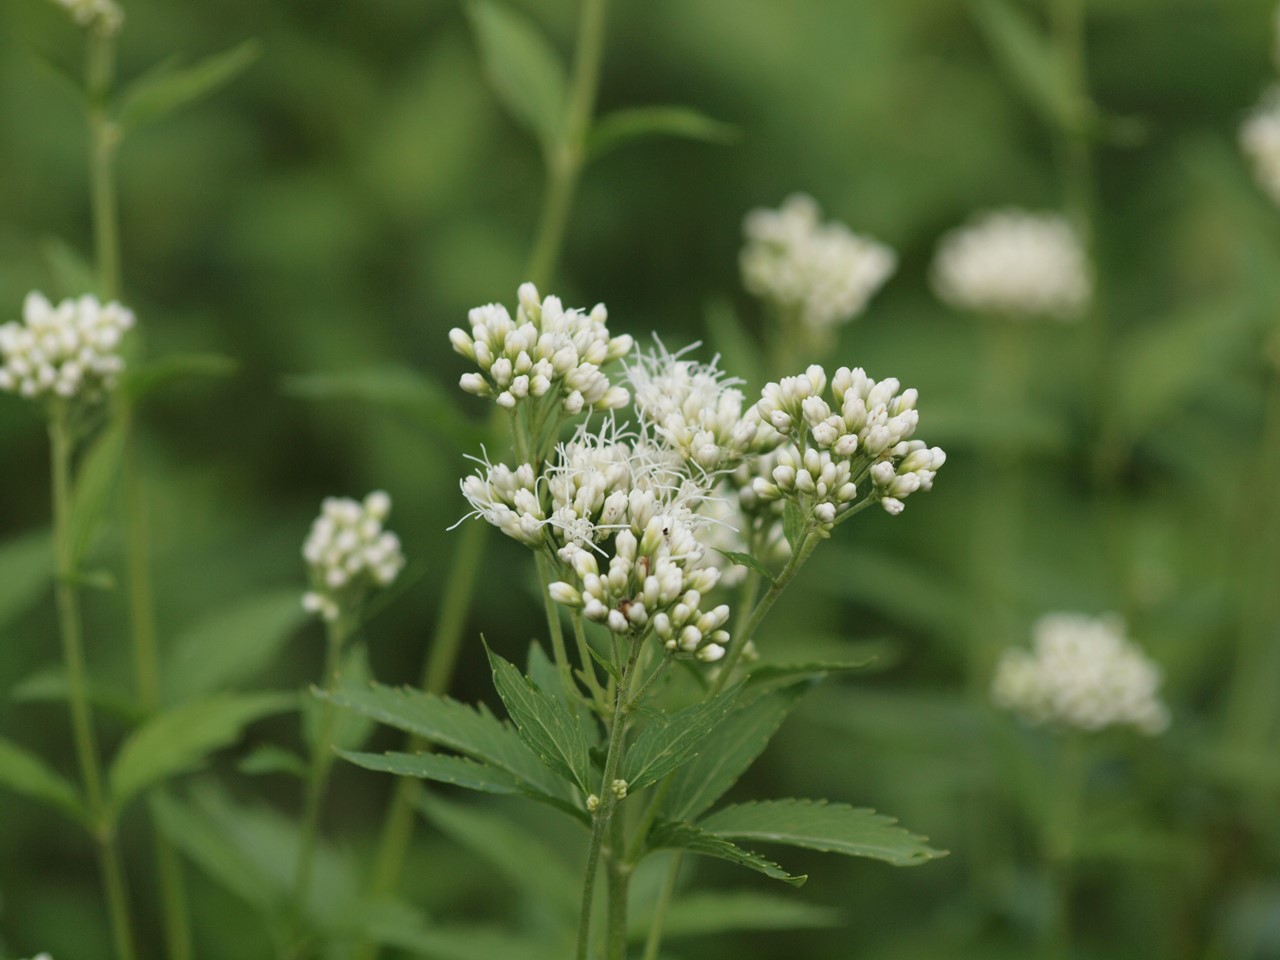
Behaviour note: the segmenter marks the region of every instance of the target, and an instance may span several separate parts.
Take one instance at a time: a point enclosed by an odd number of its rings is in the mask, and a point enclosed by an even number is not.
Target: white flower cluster
[[[937,470],[945,461],[944,451],[910,439],[918,426],[917,390],[901,390],[898,379],[871,380],[862,369],[838,368],[830,382],[831,402],[824,398],[829,381],[823,368],[813,364],[803,374],[766,385],[757,407],[759,414],[790,441],[778,451],[770,475],[753,480],[752,491],[762,501],[793,499],[819,527],[828,531],[858,496],[858,485],[870,476],[874,496],[886,511],[895,515],[903,511],[903,498],[918,490],[930,490]]]
[[[933,282],[937,296],[956,309],[1019,318],[1050,317],[1062,320],[1078,318],[1091,297],[1092,283],[1086,256],[1077,234],[1064,218],[1054,214],[1037,214],[1013,208],[981,214],[966,226],[948,233],[940,242],[933,266]]]
[[[67,10],[78,25],[87,27],[91,26],[107,34],[114,34],[122,27],[124,20],[124,10],[115,0],[52,0],[55,4]]]
[[[1241,148],[1252,163],[1255,176],[1259,184],[1276,203],[1280,205],[1280,85],[1270,89],[1241,127],[1240,136]]]
[[[463,390],[482,397],[493,397],[500,406],[510,410],[527,398],[555,397],[561,402],[563,411],[573,416],[585,409],[609,410],[625,406],[630,400],[625,388],[612,386],[600,367],[629,353],[633,343],[631,336],[611,337],[606,325],[607,309],[600,303],[588,313],[564,308],[558,296],[541,297],[533,283],[524,283],[518,290],[519,305],[514,320],[504,305],[490,304],[469,311],[470,333],[457,327],[449,332],[454,351],[478,364],[481,372],[464,373],[459,382]]]
[[[303,597],[303,608],[332,622],[356,606],[370,588],[387,586],[393,582],[405,564],[400,543],[396,534],[384,531],[383,524],[391,510],[391,499],[384,491],[374,491],[361,502],[347,498],[328,498],[323,502],[321,515],[315,520],[303,548],[303,556],[308,564],[312,587]]]
[[[636,410],[642,422],[650,425],[664,443],[692,468],[705,474],[736,468],[745,458],[776,448],[783,438],[768,424],[761,420],[753,405],[743,412],[744,397],[739,387],[741,381],[728,377],[717,367],[718,356],[709,365],[681,359],[684,353],[699,346],[695,344],[672,355],[659,343],[654,351],[640,355],[626,370]]]
[[[1154,736],[1167,728],[1170,714],[1157,695],[1161,678],[1159,668],[1124,635],[1123,623],[1116,617],[1094,618],[1074,613],[1056,613],[1043,616],[1033,627],[1033,650],[1011,649],[1002,654],[992,682],[992,697],[997,706],[1014,711],[1032,724],[1053,723],[1093,732],[1112,725],[1127,725]]]
[[[14,392],[29,398],[85,396],[91,398],[101,390],[111,388],[125,366],[119,350],[123,335],[135,322],[133,313],[116,302],[102,304],[92,296],[64,300],[54,307],[41,293],[32,292],[25,298],[22,322],[13,321],[0,326],[0,390]]]
[[[839,222],[822,223],[819,207],[811,197],[793,194],[778,210],[759,209],[749,212],[743,224],[747,240],[739,259],[745,289],[769,302],[786,315],[795,316],[804,329],[826,335],[832,328],[857,316],[896,268],[895,252],[874,239],[855,234]]]

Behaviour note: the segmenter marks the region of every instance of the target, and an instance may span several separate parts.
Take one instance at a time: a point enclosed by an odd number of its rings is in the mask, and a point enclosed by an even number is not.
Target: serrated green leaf
[[[334,703],[448,749],[453,750],[510,773],[523,783],[533,795],[567,807],[569,796],[565,787],[530,750],[515,730],[492,715],[445,697],[407,688],[394,688],[374,683],[364,690],[351,689],[341,690],[330,696]]]
[[[498,812],[489,812],[474,806],[451,803],[429,793],[421,793],[415,802],[418,810],[443,833],[488,862],[505,877],[510,884],[536,901],[544,903],[565,918],[576,918],[581,908],[581,883],[577,875],[569,870],[556,850],[538,839],[536,835],[514,824],[510,818]]]
[[[305,619],[297,588],[274,590],[220,604],[215,613],[192,625],[178,636],[165,659],[163,693],[170,703],[180,703],[220,689],[231,688],[252,681],[271,665],[289,639],[295,634]]]
[[[305,779],[308,774],[308,764],[304,759],[292,751],[276,745],[267,744],[255,748],[237,764],[237,770],[248,775],[286,774]]]
[[[8,694],[13,702],[65,702],[69,696],[69,685],[64,667],[59,664],[50,664],[29,675],[14,686]],[[145,715],[132,695],[115,690],[103,683],[90,678],[87,683],[87,696],[91,704],[124,720],[131,725],[141,721]]]
[[[296,375],[285,377],[281,390],[287,395],[310,401],[363,402],[386,408],[411,417],[435,436],[445,439],[457,449],[470,450],[483,436],[483,428],[473,423],[460,412],[452,393],[443,389],[440,384],[419,372],[406,368],[388,365],[338,373]]]
[[[18,536],[0,545],[0,626],[20,614],[39,599],[53,579],[54,567],[52,540],[48,531],[40,530]]]
[[[117,120],[127,132],[157,120],[183,107],[208,96],[234,79],[260,56],[261,46],[257,40],[248,40],[229,50],[207,57],[188,67],[180,67],[170,61],[143,75],[125,86],[120,97]]]
[[[655,105],[618,110],[601,116],[593,124],[587,138],[587,150],[590,157],[595,159],[628,142],[653,137],[673,137],[717,144],[729,144],[740,138],[740,130],[734,125],[713,119],[688,106]]]
[[[338,750],[339,755],[351,763],[369,770],[445,783],[477,791],[504,795],[525,793],[525,786],[518,778],[502,769],[459,756],[425,752],[414,754],[399,752],[379,754]]]
[[[767,566],[751,555],[743,552],[722,550],[718,548],[712,548],[735,565],[742,566],[758,574],[770,584],[774,582],[773,574]]]
[[[652,847],[681,849],[725,860],[748,868],[795,886],[801,886],[807,879],[807,875],[792,875],[781,867],[760,855],[737,846],[729,840],[709,833],[690,823],[663,822],[658,824],[650,834]]]
[[[629,791],[635,791],[651,785],[693,759],[705,747],[708,734],[723,722],[734,706],[741,691],[740,685],[710,700],[698,703],[674,713],[663,721],[654,721],[644,729],[624,757],[622,779],[627,780]]]
[[[142,399],[169,386],[188,380],[230,376],[237,371],[239,364],[235,359],[217,354],[192,353],[171,355],[127,370],[121,384],[122,391],[134,400]]]
[[[486,77],[498,98],[514,119],[528,127],[538,139],[545,153],[549,156],[561,137],[567,87],[564,68],[558,55],[535,25],[523,15],[491,0],[472,0],[467,8],[477,40]]]
[[[734,804],[710,815],[697,824],[703,830],[720,838],[782,844],[881,860],[897,866],[913,866],[946,854],[928,846],[923,838],[896,826],[896,820],[864,808],[855,808],[847,804],[795,799]]]
[[[297,705],[297,697],[287,692],[237,695],[220,695],[182,705],[159,713],[131,734],[124,742],[111,765],[110,788],[113,806],[119,810],[136,794],[151,785],[200,767],[211,753],[234,742],[249,723],[268,715],[285,711]]]
[[[87,823],[87,816],[76,789],[72,784],[50,768],[39,758],[11,741],[0,737],[0,785],[60,810],[78,822]]]
[[[733,786],[762,752],[790,712],[810,688],[810,684],[798,683],[784,687],[769,689],[747,689],[740,697],[734,709],[720,726],[709,734],[698,757],[674,774],[669,781],[660,809],[663,817],[673,821],[692,820],[703,813]]]
[[[682,892],[670,905],[663,924],[664,937],[669,939],[734,931],[808,929],[840,926],[843,920],[839,911],[803,902],[792,897],[753,892],[695,892]],[[650,917],[638,916],[629,924],[629,936],[634,940],[642,940],[647,934],[651,921]]]
[[[1015,7],[1006,0],[975,0],[972,6],[975,21],[1020,92],[1048,122],[1059,128],[1076,129],[1084,120],[1082,105],[1075,100],[1067,75],[1046,33],[1038,29]]]
[[[513,665],[492,651],[487,650],[495,686],[522,737],[538,757],[555,772],[576,785],[584,794],[591,793],[589,783],[591,776],[587,742],[582,729],[564,703],[546,694]]]
[[[70,521],[70,535],[73,563],[77,566],[89,550],[99,530],[118,479],[128,433],[128,423],[122,418],[118,418],[102,430],[78,465],[73,486]]]

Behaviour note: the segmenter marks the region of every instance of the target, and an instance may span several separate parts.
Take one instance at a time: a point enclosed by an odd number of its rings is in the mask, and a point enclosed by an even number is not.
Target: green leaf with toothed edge
[[[563,702],[548,695],[510,663],[486,646],[496,688],[524,740],[540,759],[556,773],[578,786],[584,794],[590,793],[591,768],[586,737],[581,727]]]
[[[735,863],[795,886],[801,886],[807,879],[807,875],[793,875],[775,863],[753,852],[737,846],[729,840],[709,833],[690,823],[663,822],[658,824],[650,834],[651,846],[655,848],[668,848],[683,849]]]
[[[390,752],[379,754],[338,750],[339,755],[351,763],[369,770],[451,784],[476,791],[508,795],[526,792],[524,784],[513,775],[499,768],[480,763],[465,757],[426,752],[415,754],[400,752]]]
[[[917,865],[946,854],[928,846],[924,837],[917,836],[896,825],[896,820],[867,809],[819,800],[786,799],[732,805],[714,813],[699,822],[700,829],[719,838],[774,843],[881,860],[897,866]]]
[[[621,776],[628,783],[628,790],[641,790],[678,769],[706,749],[706,736],[722,723],[733,708],[742,689],[739,685],[710,700],[695,704],[659,720],[652,721],[640,734],[625,756]]]

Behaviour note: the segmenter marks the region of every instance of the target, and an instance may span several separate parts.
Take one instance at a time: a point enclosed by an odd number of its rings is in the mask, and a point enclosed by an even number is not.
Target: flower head
[[[761,420],[752,406],[743,411],[744,400],[739,380],[729,377],[717,367],[718,356],[708,365],[681,358],[698,343],[672,355],[659,341],[653,351],[639,355],[626,369],[637,413],[643,422],[692,469],[705,474],[733,469],[747,457],[776,447],[783,439],[771,426]]]
[[[871,238],[855,234],[839,222],[822,223],[820,208],[811,197],[793,194],[778,210],[758,209],[750,212],[743,223],[747,241],[739,258],[745,289],[768,301],[785,314],[795,317],[803,329],[820,338],[829,336],[832,329],[860,315],[869,300],[895,270],[896,256],[891,249]]]
[[[1253,165],[1255,178],[1276,204],[1280,204],[1280,86],[1275,86],[1267,92],[1245,121],[1240,130],[1240,140],[1241,148]]]
[[[15,321],[0,325],[0,389],[34,399],[50,397],[95,399],[101,392],[111,389],[124,368],[120,347],[124,333],[134,325],[134,313],[114,301],[103,305],[91,295],[65,300],[54,306],[40,293],[32,292],[25,298],[22,323]]]
[[[1064,218],[1054,214],[1037,214],[1013,208],[982,214],[967,225],[948,234],[941,240],[933,265],[933,283],[938,296],[956,309],[1019,318],[1044,316],[1064,320],[1078,318],[1091,297],[1092,285],[1087,260],[1078,236]]]
[[[541,297],[533,284],[525,283],[518,289],[519,304],[514,320],[504,305],[490,304],[472,309],[469,314],[470,332],[454,327],[449,336],[455,351],[478,365],[479,371],[462,375],[460,387],[478,396],[491,397],[501,406],[510,410],[526,399],[548,396],[558,399],[564,412],[573,416],[586,409],[608,410],[623,407],[630,401],[626,389],[612,386],[601,367],[628,354],[634,341],[627,335],[612,337],[606,325],[608,311],[601,303],[588,312],[564,308],[558,296]]]
[[[1044,616],[1034,625],[1032,650],[1008,649],[997,664],[991,690],[996,705],[1014,711],[1031,724],[1053,723],[1093,732],[1114,725],[1128,725],[1150,735],[1161,733],[1169,724],[1169,712],[1158,696],[1160,670],[1139,648],[1125,637],[1123,622],[1113,616],[1097,618],[1071,613],[1057,613]]]
[[[400,542],[396,534],[384,531],[383,525],[391,509],[390,497],[383,491],[374,491],[361,502],[347,498],[328,498],[323,502],[321,514],[313,523],[302,552],[308,565],[312,588],[303,597],[304,608],[331,622],[355,608],[370,590],[390,586],[404,566]]]
[[[816,526],[829,531],[838,517],[850,508],[869,479],[874,498],[891,514],[901,513],[904,498],[917,490],[930,490],[937,470],[945,461],[944,451],[910,439],[918,426],[917,390],[902,390],[898,379],[871,380],[861,368],[840,367],[829,382],[824,368],[813,364],[803,374],[766,385],[757,407],[760,416],[788,439],[777,452],[770,475],[753,479],[752,491],[760,501],[790,499],[798,503]]]

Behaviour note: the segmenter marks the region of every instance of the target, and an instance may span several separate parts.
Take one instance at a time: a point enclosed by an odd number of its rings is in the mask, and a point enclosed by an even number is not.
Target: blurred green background
[[[1110,126],[1096,148],[1100,346],[1086,326],[1033,326],[1015,333],[1021,354],[1013,393],[992,392],[985,328],[934,301],[926,277],[937,236],[984,206],[1061,207],[1055,137],[966,4],[944,0],[650,1],[611,8],[599,109],[685,103],[740,129],[730,146],[658,138],[619,149],[585,170],[553,291],[573,304],[607,303],[613,330],[718,348],[756,390],[766,363],[725,330],[760,336],[766,314],[741,291],[736,272],[742,214],[799,190],[814,195],[829,215],[894,246],[901,267],[829,358],[920,388],[921,437],[949,452],[935,489],[894,520],[875,511],[839,531],[765,626],[762,648],[876,650],[876,667],[813,692],[735,796],[826,796],[888,811],[952,855],[915,871],[792,852],[785,864],[812,877],[792,898],[834,910],[828,929],[670,939],[669,956],[902,959],[1035,957],[1052,906],[1036,849],[1056,740],[989,708],[980,667],[1046,610],[1117,611],[1164,671],[1173,727],[1158,740],[1117,733],[1093,739],[1089,802],[1073,896],[1075,958],[1280,958],[1280,684],[1277,373],[1263,352],[1280,327],[1280,214],[1254,184],[1234,142],[1241,118],[1275,76],[1271,5],[1240,0],[1099,0],[1088,4],[1088,83]],[[118,159],[125,287],[149,356],[208,351],[236,358],[239,372],[159,393],[140,413],[161,633],[166,641],[242,597],[303,590],[300,544],[323,496],[389,490],[414,582],[367,630],[373,674],[386,682],[416,682],[465,504],[456,488],[487,411],[452,387],[464,367],[445,337],[477,303],[515,300],[544,190],[540,152],[489,91],[463,8],[425,0],[227,0],[197,5],[128,0],[119,67],[125,80],[176,53],[195,59],[258,37],[262,57],[227,89],[126,141]],[[0,321],[18,317],[28,289],[58,293],[67,248],[91,255],[83,124],[48,59],[78,68],[82,37],[52,3],[0,3]],[[0,794],[0,952],[89,960],[109,955],[89,843],[25,798]],[[454,695],[493,701],[478,634],[515,659],[544,628],[527,555],[491,536]],[[420,829],[407,888],[436,918],[489,918],[507,930],[541,922],[523,895],[457,842]],[[0,541],[42,528],[49,512],[45,433],[28,405],[0,396]],[[0,692],[58,660],[50,598],[35,590],[0,610]],[[189,869],[201,958],[268,956],[248,907]],[[375,838],[390,780],[339,765],[325,832],[353,858]],[[0,731],[75,774],[63,704],[0,695]],[[129,689],[123,598],[99,591],[86,600],[94,676]],[[256,686],[298,689],[319,675],[323,641],[314,624],[301,628]],[[161,955],[147,831],[135,812],[124,833],[149,956]],[[293,815],[298,789],[289,778],[238,773],[233,750],[216,767],[233,796]],[[570,0],[515,1],[569,59],[578,8]],[[294,375],[374,372],[383,403],[331,395]],[[698,864],[699,884],[763,888],[769,881]],[[297,739],[294,719],[259,724],[245,743]],[[112,525],[95,550],[102,566],[119,566],[120,530]],[[494,805],[504,816],[541,821],[518,805]],[[567,836],[566,861],[580,870],[578,840]],[[108,742],[125,728],[104,715]],[[1018,9],[1044,24],[1039,2]]]

